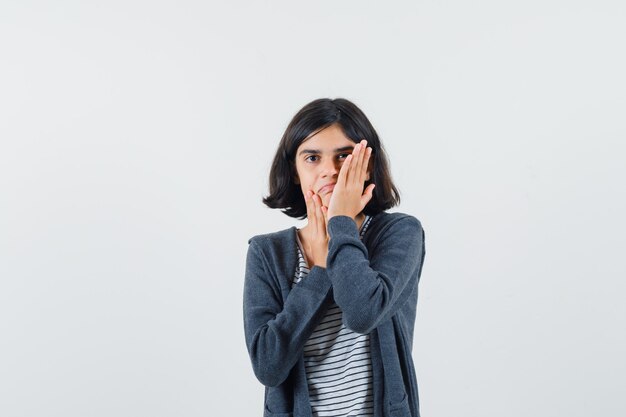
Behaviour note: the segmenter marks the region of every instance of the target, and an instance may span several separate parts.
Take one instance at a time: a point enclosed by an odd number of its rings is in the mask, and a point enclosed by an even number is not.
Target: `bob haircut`
[[[271,167],[269,179],[269,195],[262,200],[267,207],[282,209],[282,212],[291,217],[303,219],[307,216],[306,204],[300,186],[294,182],[295,172],[295,158],[297,149],[306,138],[336,123],[347,137],[357,144],[363,139],[367,140],[367,145],[373,149],[369,162],[370,180],[365,182],[365,187],[374,182],[373,196],[362,212],[368,215],[375,215],[400,203],[399,192],[392,182],[386,155],[375,129],[362,111],[354,104],[348,100],[340,98],[335,99],[321,98],[313,101],[306,105],[293,117],[281,139]]]

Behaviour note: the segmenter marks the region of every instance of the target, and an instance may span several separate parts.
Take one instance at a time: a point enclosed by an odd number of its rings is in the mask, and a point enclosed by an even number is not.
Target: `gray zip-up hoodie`
[[[312,415],[304,366],[303,347],[333,299],[343,312],[344,326],[358,333],[369,334],[373,375],[374,417],[419,417],[419,405],[416,378],[411,354],[418,293],[418,285],[425,254],[424,232],[418,219],[407,214],[382,212],[373,217],[361,241],[355,221],[347,216],[335,216],[328,221],[329,247],[326,268],[314,266],[303,280],[292,288],[291,284],[297,265],[296,227],[250,238],[247,256],[243,306],[245,339],[255,375],[266,387],[264,417],[308,417]]]

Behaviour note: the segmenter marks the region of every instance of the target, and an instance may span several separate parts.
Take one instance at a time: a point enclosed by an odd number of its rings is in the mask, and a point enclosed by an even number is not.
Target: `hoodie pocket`
[[[389,409],[390,417],[412,417],[408,402],[408,397],[405,392],[401,401],[399,402],[389,404]]]
[[[293,417],[293,413],[291,412],[282,412],[278,413],[272,412],[268,410],[267,411],[267,407],[264,412],[264,417]]]

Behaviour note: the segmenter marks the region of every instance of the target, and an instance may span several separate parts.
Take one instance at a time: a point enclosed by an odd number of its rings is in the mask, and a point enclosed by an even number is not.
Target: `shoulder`
[[[382,242],[392,243],[395,245],[404,245],[421,242],[425,242],[424,233],[421,222],[416,217],[409,214],[397,212],[390,213],[388,212],[382,212],[375,215],[372,219],[364,238],[367,247],[375,248]]]
[[[263,234],[256,235],[249,238],[248,243],[250,244],[254,243],[263,245],[264,244],[269,244],[277,242],[284,242],[289,240],[295,232],[295,227],[291,227],[286,229],[274,232]]]
[[[295,270],[297,263],[297,247],[295,226],[287,229],[271,233],[262,234],[251,237],[248,241],[249,242],[247,259],[248,265],[248,269],[253,270],[260,268],[266,272],[268,277],[273,276],[277,283],[281,279],[286,279],[291,272]],[[289,285],[286,282],[282,284],[276,284],[285,287]]]
[[[364,238],[364,242],[370,254],[370,260],[381,256],[387,260],[392,253],[403,253],[411,259],[423,259],[425,252],[425,236],[421,221],[416,217],[405,213],[393,212],[395,213],[382,212],[377,214],[372,218],[370,228],[365,234]],[[402,262],[407,259],[397,259],[392,262]],[[413,255],[408,256],[409,253]]]
[[[266,257],[273,258],[282,258],[287,253],[295,252],[297,243],[295,238],[296,234],[296,227],[291,227],[283,230],[270,233],[255,235],[248,240],[249,246],[249,250],[256,252],[264,253]]]
[[[418,218],[409,214],[398,212],[388,213],[390,212],[382,212],[377,214],[372,218],[371,225],[379,234],[392,229],[405,230],[413,232],[423,232],[422,224]]]

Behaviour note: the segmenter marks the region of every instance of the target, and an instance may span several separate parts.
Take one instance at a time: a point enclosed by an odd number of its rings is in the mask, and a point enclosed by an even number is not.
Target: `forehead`
[[[314,134],[302,142],[298,148],[297,152],[303,149],[332,150],[343,147],[350,146],[354,147],[355,143],[345,135],[342,129],[337,125],[331,125]]]

